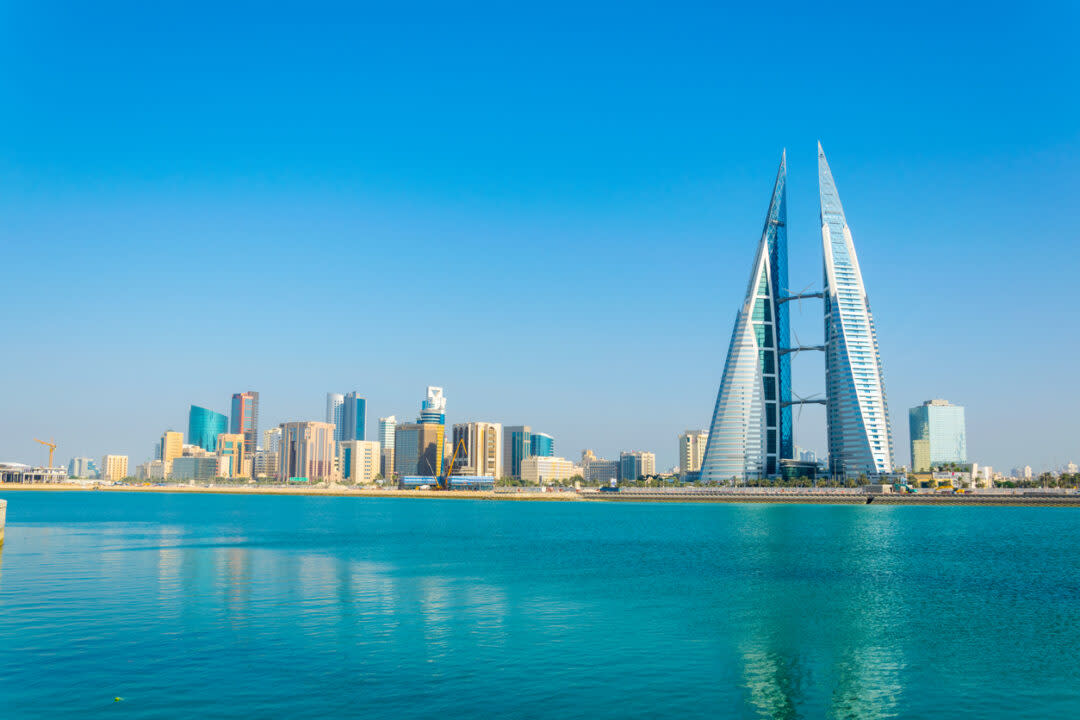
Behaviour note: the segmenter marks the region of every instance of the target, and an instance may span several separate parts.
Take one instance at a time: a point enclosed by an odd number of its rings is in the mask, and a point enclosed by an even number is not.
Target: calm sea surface
[[[1080,712],[1080,511],[1065,509],[550,503],[117,493],[9,492],[7,541],[0,555],[0,717],[248,718],[419,717],[623,718],[630,717],[885,717],[1076,718]]]

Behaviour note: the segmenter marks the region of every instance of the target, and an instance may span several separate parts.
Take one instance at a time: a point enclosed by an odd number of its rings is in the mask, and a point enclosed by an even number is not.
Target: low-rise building
[[[561,457],[535,456],[525,457],[521,462],[521,478],[524,482],[532,484],[542,484],[550,482],[566,481],[573,477],[574,463]]]
[[[223,460],[223,468],[222,477],[250,477],[250,468],[245,467],[247,458],[245,444],[245,433],[220,433],[216,439],[216,455]]]
[[[170,479],[185,481],[205,481],[212,480],[219,476],[219,458],[213,455],[206,456],[182,456],[173,460]]]
[[[68,468],[68,476],[72,478],[83,479],[97,479],[100,475],[96,463],[93,459],[86,457],[75,457],[70,460]]]
[[[135,478],[143,480],[160,480],[165,478],[165,462],[161,460],[153,460],[140,464],[136,468]]]
[[[587,485],[608,485],[613,481],[617,481],[619,476],[619,463],[618,461],[595,458],[583,464],[583,476],[584,480]]]
[[[253,457],[253,473],[256,478],[273,478],[277,476],[278,472],[278,467],[279,451],[275,449],[274,451],[261,450],[256,452]]]
[[[352,440],[346,440],[339,444],[341,476],[343,481],[358,484],[372,484],[380,473],[381,455],[381,443],[376,441]]]
[[[66,480],[67,470],[62,467],[33,467],[19,463],[2,462],[0,466],[0,483],[15,483],[26,484],[49,483],[62,483]]]

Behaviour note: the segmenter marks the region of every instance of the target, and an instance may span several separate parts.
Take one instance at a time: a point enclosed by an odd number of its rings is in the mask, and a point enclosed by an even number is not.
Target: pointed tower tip
[[[822,144],[820,140],[818,140],[817,143],[818,154],[823,156],[823,149]]]

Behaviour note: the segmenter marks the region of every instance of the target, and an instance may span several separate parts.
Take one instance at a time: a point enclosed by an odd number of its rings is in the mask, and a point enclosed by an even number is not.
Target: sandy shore
[[[215,487],[180,485],[158,486],[128,486],[65,484],[0,484],[0,493],[32,491],[61,492],[131,492],[248,495],[284,495],[365,498],[408,498],[429,500],[462,499],[506,501],[673,503],[827,504],[864,505],[979,506],[1029,506],[1080,507],[1080,494],[1031,496],[1014,495],[940,494],[839,494],[790,492],[778,493],[703,493],[655,490],[611,493],[588,490],[581,492],[550,492],[480,491],[460,490],[448,491],[381,489],[357,489],[344,486],[316,487],[220,486]]]
[[[344,486],[316,487],[217,486],[213,487],[184,485],[150,486],[134,485],[130,486],[88,485],[70,483],[58,484],[32,484],[9,483],[0,485],[0,493],[10,491],[93,492],[134,492],[257,495],[288,495],[368,498],[473,499],[547,501],[576,501],[581,499],[576,492],[504,492],[457,490],[450,492],[386,489],[356,489]]]

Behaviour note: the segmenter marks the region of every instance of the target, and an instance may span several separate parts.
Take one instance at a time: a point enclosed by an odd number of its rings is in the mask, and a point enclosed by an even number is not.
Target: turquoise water
[[[0,556],[0,717],[248,718],[419,717],[621,718],[634,717],[936,717],[1039,718],[1080,716],[1080,512],[1070,509],[556,503],[99,493],[10,492],[7,541]]]

